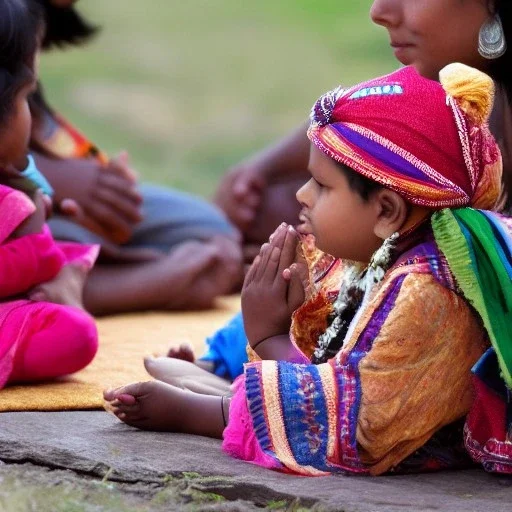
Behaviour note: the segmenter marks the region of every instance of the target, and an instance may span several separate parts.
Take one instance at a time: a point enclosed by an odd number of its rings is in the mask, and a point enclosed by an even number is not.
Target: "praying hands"
[[[292,347],[289,337],[292,313],[304,302],[304,289],[302,277],[304,263],[295,263],[297,254],[298,236],[294,228],[282,223],[271,237],[268,243],[264,244],[249,271],[246,277],[242,293],[242,309],[245,330],[250,345],[262,358],[275,359],[288,358],[288,353]],[[270,345],[276,346],[268,352]],[[276,349],[279,345],[284,351]],[[292,352],[296,352],[294,346]]]

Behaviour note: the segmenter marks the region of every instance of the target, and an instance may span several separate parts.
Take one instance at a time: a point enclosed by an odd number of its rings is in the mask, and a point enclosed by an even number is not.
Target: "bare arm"
[[[262,175],[269,181],[278,178],[283,175],[305,172],[307,171],[310,144],[306,134],[307,128],[307,124],[303,124],[297,128],[287,136],[253,156],[249,161],[252,161]]]
[[[107,166],[103,167],[93,159],[62,159],[52,158],[36,152],[33,153],[37,166],[50,182],[55,191],[55,202],[59,204],[66,199],[72,199],[83,209],[83,217],[79,222],[92,231],[115,243],[124,243],[130,238],[134,225],[141,220],[140,204],[142,199],[137,190],[136,181],[126,162],[126,156],[111,160]]]
[[[304,175],[307,171],[309,155],[309,142],[306,135],[306,125],[304,124],[275,144],[266,148],[231,168],[221,180],[214,199],[217,205],[222,208],[232,222],[244,232],[251,226],[255,219],[265,190],[268,184],[287,176],[291,177]]]
[[[257,343],[253,348],[253,349],[262,360],[294,361],[304,359],[304,355],[292,343],[288,335],[280,335],[267,338]]]
[[[223,431],[229,420],[229,414],[230,398],[200,394],[191,392],[182,392],[183,432],[215,438],[221,439]]]

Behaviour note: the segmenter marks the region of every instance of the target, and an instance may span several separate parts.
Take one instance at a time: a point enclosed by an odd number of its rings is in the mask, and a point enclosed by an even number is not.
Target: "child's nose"
[[[296,196],[297,201],[303,206],[309,206],[309,199],[310,195],[309,191],[310,189],[311,179],[310,179],[297,191]]]
[[[398,24],[400,7],[401,0],[374,0],[370,10],[370,17],[375,24],[386,27],[395,26]]]

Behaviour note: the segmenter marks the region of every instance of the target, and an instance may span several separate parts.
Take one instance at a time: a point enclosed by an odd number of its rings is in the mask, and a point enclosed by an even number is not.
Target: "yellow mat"
[[[197,356],[204,352],[204,339],[225,323],[240,307],[239,295],[220,299],[216,310],[201,312],[189,312],[147,313],[126,315],[99,319],[98,324],[100,344],[96,358],[86,369],[69,377],[53,382],[36,385],[14,386],[0,390],[0,412],[15,411],[54,411],[102,408],[102,392],[104,388],[118,386],[132,382],[150,379],[143,366],[143,357],[151,354],[164,355],[170,347],[185,342],[191,343]]]

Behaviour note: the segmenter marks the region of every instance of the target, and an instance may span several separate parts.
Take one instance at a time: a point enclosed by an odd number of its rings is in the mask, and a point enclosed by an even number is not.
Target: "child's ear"
[[[374,234],[379,238],[384,240],[389,237],[395,232],[399,232],[407,219],[409,210],[407,202],[397,193],[389,189],[383,188],[376,192],[373,198],[377,211],[377,221],[374,227]]]

